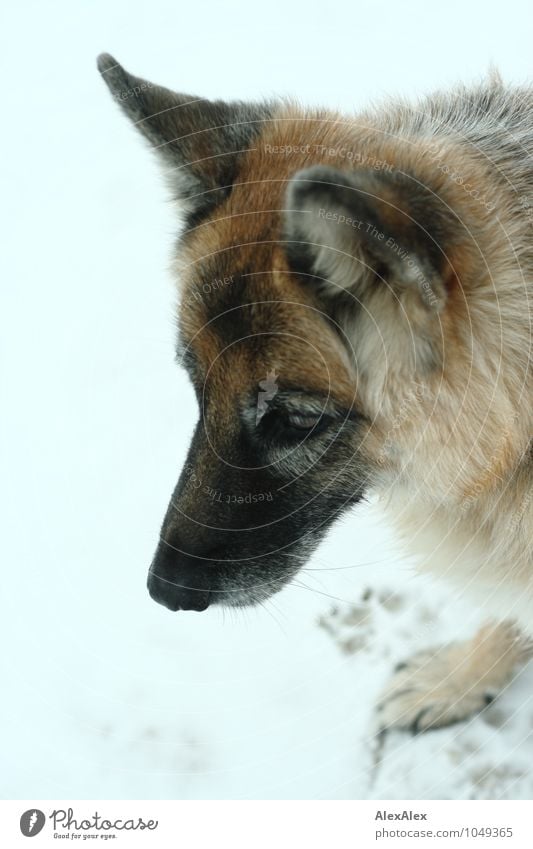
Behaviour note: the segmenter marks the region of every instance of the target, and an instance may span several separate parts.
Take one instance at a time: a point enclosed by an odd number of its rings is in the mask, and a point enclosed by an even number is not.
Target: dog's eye
[[[321,414],[317,415],[310,415],[290,413],[287,416],[287,422],[290,427],[303,431],[310,431],[316,429],[322,423],[324,427],[327,425],[327,418]]]
[[[302,442],[308,438],[312,438],[326,431],[334,420],[332,416],[323,412],[312,413],[295,411],[281,407],[273,407],[262,416],[256,426],[255,432],[262,442],[273,443],[289,443]]]
[[[321,413],[316,414],[300,413],[286,411],[282,417],[282,437],[301,440],[308,436],[313,437],[325,431],[332,422],[332,418],[328,415]]]

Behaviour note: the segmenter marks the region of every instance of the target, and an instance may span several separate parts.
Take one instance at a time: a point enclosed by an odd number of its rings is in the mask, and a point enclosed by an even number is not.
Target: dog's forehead
[[[188,269],[183,281],[179,318],[181,347],[186,349],[198,365],[202,380],[210,380],[219,387],[221,394],[233,396],[248,392],[273,371],[278,377],[281,384],[344,398],[353,397],[353,376],[343,344],[320,304],[288,267],[282,247],[272,242],[258,242],[254,249],[240,245],[200,260]]]
[[[291,120],[268,126],[255,147],[242,157],[240,169],[229,197],[218,205],[202,223],[186,233],[178,245],[180,302],[178,318],[182,342],[194,355],[204,375],[221,373],[219,384],[225,393],[237,394],[251,387],[273,370],[280,374],[280,382],[331,394],[333,385],[339,397],[353,397],[354,373],[346,348],[316,294],[289,266],[282,221],[287,183],[294,171],[305,164],[305,153],[282,159],[269,153],[270,142],[299,139],[308,128]]]

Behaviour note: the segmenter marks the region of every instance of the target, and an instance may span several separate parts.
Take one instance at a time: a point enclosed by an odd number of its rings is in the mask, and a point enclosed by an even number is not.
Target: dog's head
[[[410,155],[364,129],[357,146],[339,116],[324,112],[303,112],[289,103],[226,103],[177,94],[130,75],[109,56],[102,56],[98,66],[114,97],[157,152],[172,192],[187,216],[177,247],[180,295],[178,355],[197,392],[199,418],[186,462],[170,502],[148,580],[151,596],[171,609],[204,609],[212,604],[243,605],[265,600],[294,576],[336,517],[362,497],[368,485],[391,469],[398,475],[398,446],[391,409],[407,396],[411,403],[398,431],[417,431],[423,406],[431,403],[424,377],[440,369],[450,316],[442,307],[456,289],[458,272],[471,259],[449,207],[427,183],[396,168],[398,157]]]

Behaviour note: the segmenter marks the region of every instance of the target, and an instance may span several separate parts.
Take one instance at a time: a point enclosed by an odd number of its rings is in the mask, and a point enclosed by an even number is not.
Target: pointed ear
[[[453,223],[451,215],[436,195],[416,180],[398,172],[377,172],[360,169],[349,173],[326,166],[317,165],[297,172],[289,184],[286,198],[285,229],[289,259],[296,271],[299,265],[320,287],[323,294],[333,296],[343,289],[361,294],[368,286],[387,285],[399,294],[407,287],[416,289],[427,309],[440,310],[445,301],[447,277],[450,273],[447,252],[453,239]]]
[[[98,68],[113,96],[136,127],[151,144],[164,166],[165,174],[176,199],[185,200],[193,219],[199,218],[229,194],[236,171],[238,156],[252,145],[254,136],[260,131],[261,122],[271,115],[271,105],[238,102],[211,101],[190,95],[180,94],[131,75],[108,53],[98,56]]]

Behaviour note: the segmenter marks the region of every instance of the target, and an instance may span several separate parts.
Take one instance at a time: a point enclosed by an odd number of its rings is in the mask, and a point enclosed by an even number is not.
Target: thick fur
[[[354,118],[285,101],[254,104],[211,102],[165,90],[130,75],[108,55],[98,65],[115,98],[158,153],[174,194],[189,215],[177,244],[175,267],[179,286],[179,354],[197,390],[201,414],[187,463],[170,504],[148,581],[152,596],[173,609],[259,602],[281,588],[298,570],[335,518],[372,488],[380,493],[389,516],[422,568],[450,578],[495,620],[512,619],[533,637],[532,377],[531,372],[533,170],[529,161],[533,140],[533,90],[506,87],[495,74],[483,85],[431,96],[415,105],[395,101]],[[265,415],[255,415],[260,384],[267,380]],[[516,658],[502,638],[502,653],[512,667]]]

